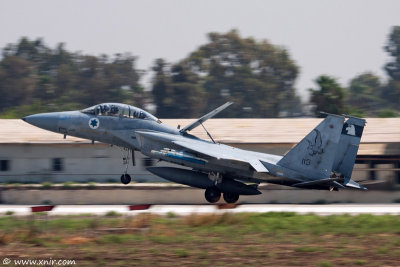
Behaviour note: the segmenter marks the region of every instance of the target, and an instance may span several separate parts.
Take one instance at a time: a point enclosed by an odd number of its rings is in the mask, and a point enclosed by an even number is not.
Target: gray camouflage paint
[[[28,116],[22,120],[38,127],[55,132],[124,147],[133,150],[137,150],[150,157],[192,168],[192,170],[206,174],[219,173],[224,179],[245,181],[258,183],[266,182],[305,188],[336,190],[347,186],[352,188],[365,189],[350,179],[365,121],[361,119],[352,117],[345,122],[345,116],[329,115],[301,141],[283,157],[274,155],[244,150],[221,144],[207,141],[188,134],[188,131],[198,126],[230,105],[232,103],[227,103],[180,130],[165,125],[149,113],[134,107],[116,103],[107,103],[94,106],[91,110],[45,113]],[[110,115],[95,113],[105,105],[129,110],[129,116],[132,110],[140,111],[145,118]]]

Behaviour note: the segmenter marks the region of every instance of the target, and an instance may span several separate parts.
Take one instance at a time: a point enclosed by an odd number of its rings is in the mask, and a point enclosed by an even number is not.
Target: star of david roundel
[[[100,123],[99,119],[95,118],[91,118],[88,123],[90,128],[95,129],[97,129],[99,127]]]

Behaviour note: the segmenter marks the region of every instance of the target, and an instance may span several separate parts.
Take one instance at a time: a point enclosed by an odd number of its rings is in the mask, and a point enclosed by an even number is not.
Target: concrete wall
[[[62,204],[68,205],[77,204],[203,204],[207,203],[204,197],[204,190],[186,187],[169,187],[165,188],[143,187],[145,188],[113,189],[82,189],[76,190],[54,189],[31,189],[27,190],[13,189],[3,189],[0,193],[0,203],[5,204],[23,204],[28,205],[51,204],[59,205]],[[248,203],[336,203],[391,203],[400,201],[400,191],[354,191],[346,190],[335,192],[312,190],[261,190],[263,194],[255,196],[241,196],[238,202],[243,204]],[[222,197],[220,202],[223,202]]]
[[[0,160],[7,160],[9,163],[9,170],[0,170],[0,182],[17,182],[21,183],[32,182],[36,183],[47,182],[55,182],[76,181],[83,182],[87,181],[106,182],[119,182],[121,174],[124,172],[123,157],[122,151],[117,147],[97,143],[93,145],[91,144],[0,144]],[[138,152],[135,152],[135,166],[130,163],[128,169],[128,173],[133,174],[134,181],[166,181],[151,174],[145,170],[144,162],[145,156]],[[58,157],[61,161],[62,169],[58,171],[53,169],[53,160]]]
[[[38,143],[34,144],[26,143],[17,143],[13,144],[0,144],[0,161],[5,160],[9,162],[9,170],[0,170],[0,182],[34,183],[51,182],[64,182],[68,181],[83,182],[93,181],[98,182],[119,182],[121,175],[125,169],[122,159],[123,155],[120,148],[99,143],[92,144],[88,143],[70,143],[54,144]],[[136,165],[129,164],[128,172],[132,177],[133,181],[141,182],[152,181],[159,181],[164,182],[165,180],[153,175],[146,171],[145,158],[140,152],[135,152],[136,158]],[[245,149],[261,152],[281,155],[292,147],[292,144],[243,144],[235,146]],[[388,181],[392,181],[393,184],[400,183],[399,167],[394,171],[395,166],[392,163],[385,166],[378,164],[374,168],[381,168],[383,171],[374,172],[375,178]],[[369,165],[363,164],[357,164],[353,173],[353,178],[363,180],[370,178],[370,169]],[[58,171],[53,169],[53,160],[58,157],[62,163],[62,170]],[[156,166],[168,166],[168,163],[162,162]],[[157,163],[153,159],[151,163]]]

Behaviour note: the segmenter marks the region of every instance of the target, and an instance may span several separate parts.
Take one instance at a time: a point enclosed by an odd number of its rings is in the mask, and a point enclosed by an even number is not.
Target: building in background
[[[127,151],[118,147],[90,141],[68,136],[64,140],[62,135],[43,130],[30,125],[20,120],[0,120],[0,182],[20,183],[65,182],[118,182],[125,169],[124,161]],[[216,141],[246,149],[262,152],[282,155],[297,143],[312,129],[319,123],[321,119],[210,119],[205,125]],[[400,119],[396,118],[384,119],[375,119],[368,119],[361,142],[353,176],[354,180],[368,180],[367,186],[386,188],[400,187]],[[136,182],[159,182],[164,180],[147,172],[146,167],[155,165],[168,165],[168,163],[159,162],[144,156],[139,152],[135,152],[135,164],[129,163],[128,172]],[[162,121],[174,127],[188,125],[193,120],[187,119],[171,119]],[[201,138],[208,138],[201,128],[197,128],[191,133]]]

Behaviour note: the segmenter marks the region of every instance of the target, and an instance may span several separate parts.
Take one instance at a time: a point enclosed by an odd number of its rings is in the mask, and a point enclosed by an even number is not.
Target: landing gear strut
[[[224,189],[220,187],[222,185],[223,179],[222,175],[219,173],[209,172],[208,177],[214,184],[214,186],[207,188],[205,192],[205,197],[208,202],[213,203],[214,203],[218,202],[221,196],[221,190],[225,190]],[[239,194],[236,193],[224,192],[223,197],[226,203],[233,203],[237,202],[239,198]],[[235,185],[233,181],[231,181],[231,184]],[[236,182],[237,184],[242,185],[244,185],[243,184]],[[230,179],[229,181],[228,179],[228,185],[229,183]]]
[[[125,184],[125,185],[130,183],[131,181],[131,176],[128,174],[127,173],[128,168],[130,159],[130,154],[131,150],[126,148],[123,148],[124,151],[122,151],[123,157],[123,163],[125,166],[125,170],[123,175],[122,173],[120,180],[121,178],[121,183]],[[124,154],[126,150],[126,155]],[[133,155],[133,150],[132,152],[132,157]],[[132,160],[134,160],[133,158]]]
[[[207,201],[211,203],[215,203],[219,200],[221,196],[221,192],[217,187],[213,186],[214,187],[210,187],[205,190],[205,197]]]

